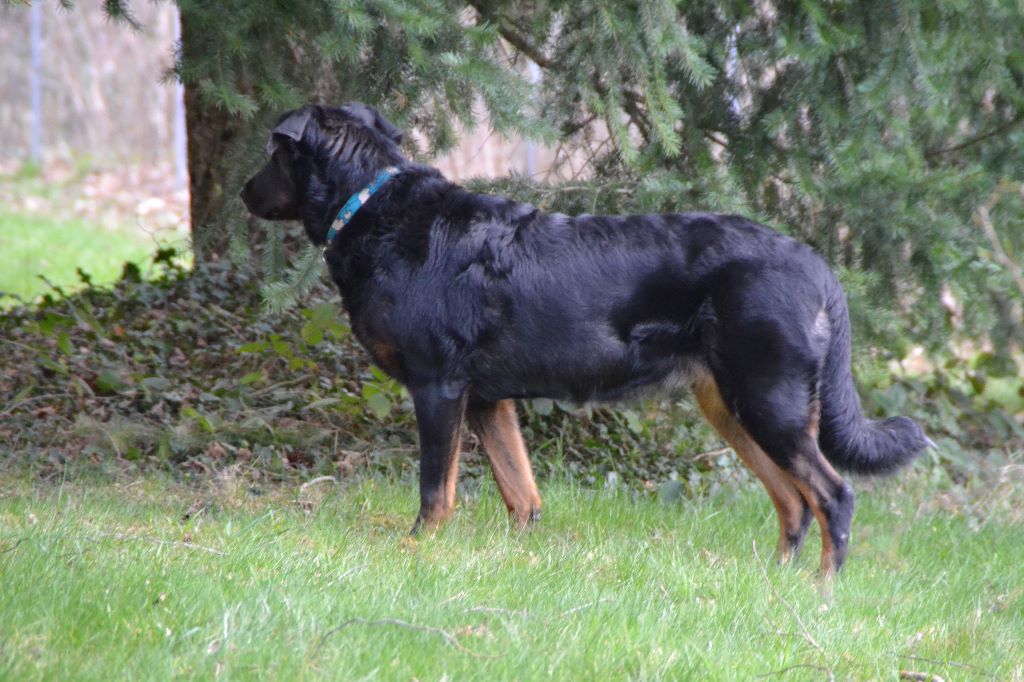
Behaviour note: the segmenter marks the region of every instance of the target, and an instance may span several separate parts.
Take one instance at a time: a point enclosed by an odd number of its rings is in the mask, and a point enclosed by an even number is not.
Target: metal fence
[[[54,3],[37,1],[30,5],[0,5],[0,156],[10,159],[87,157],[98,161],[175,162],[175,119],[180,117],[180,87],[166,76],[173,62],[173,48],[177,27],[176,9],[171,5],[138,3],[137,12],[144,28],[134,32],[107,20],[99,4],[83,5],[67,12]]]
[[[179,186],[185,186],[186,171],[184,117],[180,86],[169,75],[179,26],[176,7],[171,3],[137,3],[132,7],[143,29],[138,32],[108,21],[99,3],[81,3],[70,11],[61,9],[58,3],[37,1],[30,4],[0,4],[0,162],[12,163],[31,158],[41,161],[68,160],[108,166],[112,164],[158,164],[177,176]],[[510,140],[491,134],[485,122],[474,133],[463,136],[461,146],[436,163],[455,181],[473,177],[495,177],[515,172],[543,173],[551,165],[554,153],[522,140]]]

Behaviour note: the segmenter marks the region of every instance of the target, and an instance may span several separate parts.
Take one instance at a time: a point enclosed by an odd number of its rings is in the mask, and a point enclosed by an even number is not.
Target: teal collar
[[[388,167],[381,171],[368,186],[349,198],[338,213],[327,232],[326,239],[326,246],[330,244],[343,227],[349,223],[359,209],[389,180],[399,173],[399,167]]]

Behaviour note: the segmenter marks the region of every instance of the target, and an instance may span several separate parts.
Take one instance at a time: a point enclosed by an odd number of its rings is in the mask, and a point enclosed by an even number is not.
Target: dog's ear
[[[304,135],[307,126],[312,116],[312,110],[308,107],[292,112],[284,117],[272,131],[271,139],[267,147],[267,153],[271,155],[276,148],[275,135],[281,135],[285,136],[296,142],[300,141]]]
[[[360,103],[354,103],[345,107],[349,112],[358,118],[362,122],[368,126],[374,128],[392,140],[397,144],[401,144],[404,137],[404,133],[383,117],[377,109],[371,106]]]

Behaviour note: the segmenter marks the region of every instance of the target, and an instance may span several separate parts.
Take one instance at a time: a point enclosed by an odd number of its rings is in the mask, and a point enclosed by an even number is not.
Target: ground
[[[918,375],[862,362],[857,371],[868,415],[912,414],[941,446],[892,480],[855,480],[859,503],[848,569],[830,586],[817,579],[817,531],[796,567],[778,567],[772,557],[777,522],[763,490],[699,421],[686,400],[661,401],[619,410],[531,401],[520,406],[546,505],[541,525],[525,535],[511,529],[473,440],[467,438],[460,506],[452,523],[434,536],[407,537],[416,507],[415,431],[407,394],[367,362],[326,288],[282,316],[264,313],[255,272],[223,263],[190,271],[168,251],[153,261],[154,233],[180,244],[184,201],[167,188],[67,167],[61,175],[9,172],[0,186],[0,240],[8,257],[0,289],[53,298],[39,306],[7,307],[0,317],[0,678],[235,677],[382,679],[690,678],[891,679],[903,671],[950,679],[1024,679],[1024,574],[1019,557],[1024,535],[1024,394],[1017,365],[976,352],[932,362]],[[86,288],[84,278],[103,284],[119,279],[126,257],[142,270],[104,289]],[[67,296],[35,278],[45,257],[44,272]]]
[[[946,679],[1024,680],[1024,572],[1018,557],[1024,538],[1022,518],[999,512],[1011,489],[983,497],[965,490],[960,504],[934,494],[921,470],[882,484],[859,481],[860,504],[848,568],[833,584],[824,584],[815,576],[816,538],[794,568],[773,562],[774,515],[762,491],[744,486],[670,504],[650,496],[590,490],[563,479],[542,482],[546,505],[542,523],[525,535],[509,526],[491,481],[467,481],[455,520],[440,532],[416,539],[406,535],[415,507],[415,483],[379,476],[273,483],[238,466],[188,481],[134,471],[45,481],[9,473],[0,480],[0,669],[9,678],[209,677],[300,679],[755,679],[894,679],[901,672],[925,672]],[[1020,467],[1005,473],[1017,496],[1024,487]]]
[[[159,245],[183,245],[188,237],[188,191],[175,186],[171,170],[165,167],[121,164],[102,170],[84,160],[79,163],[53,162],[41,168],[0,163],[0,249],[5,255],[5,267],[0,270],[0,291],[27,300],[53,289],[38,277],[41,273],[54,285],[70,290],[80,288],[83,284],[75,270],[80,267],[98,284],[112,283],[119,275],[126,260],[144,266]],[[0,296],[0,309],[14,304],[16,299]]]

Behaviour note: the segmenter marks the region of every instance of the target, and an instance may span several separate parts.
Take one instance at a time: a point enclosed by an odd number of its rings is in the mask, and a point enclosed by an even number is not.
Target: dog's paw
[[[541,511],[539,507],[532,507],[527,510],[520,511],[513,509],[509,509],[509,517],[513,524],[521,530],[527,530],[540,521],[541,517]]]

